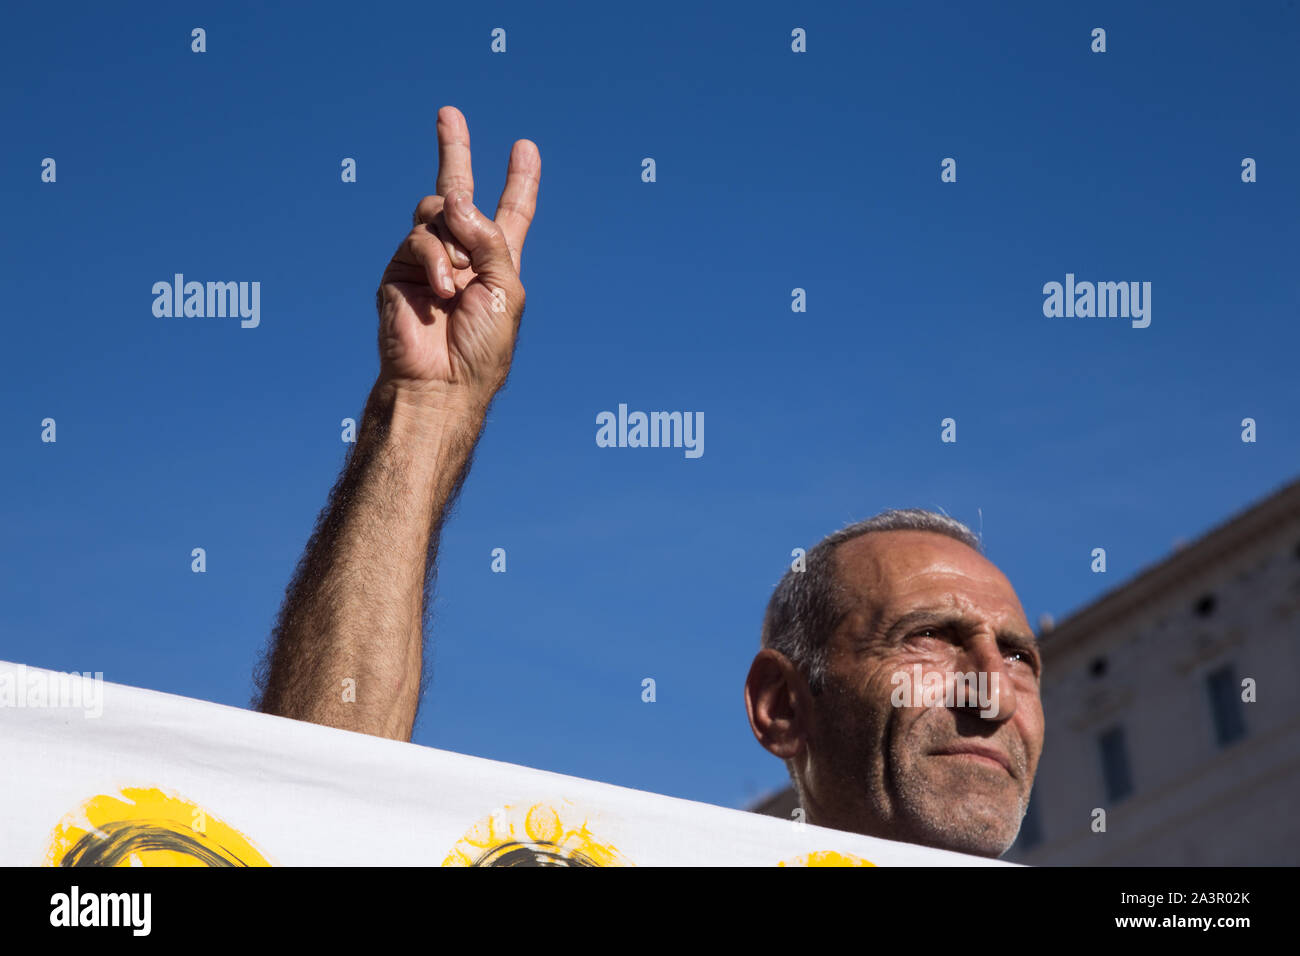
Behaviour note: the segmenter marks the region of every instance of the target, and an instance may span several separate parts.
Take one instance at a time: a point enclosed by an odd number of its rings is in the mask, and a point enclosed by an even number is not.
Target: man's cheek
[[[1035,775],[1043,749],[1045,730],[1041,710],[1031,718],[1027,718],[1024,722],[1017,720],[1017,728],[1025,749],[1026,770],[1031,784]]]

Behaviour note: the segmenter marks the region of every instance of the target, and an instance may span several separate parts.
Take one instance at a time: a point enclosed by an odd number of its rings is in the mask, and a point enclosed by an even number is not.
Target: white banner
[[[319,726],[79,676],[0,662],[0,761],[6,776],[0,820],[0,865],[338,865],[453,866],[486,865],[917,865],[940,866],[1005,865],[997,861],[876,839]]]

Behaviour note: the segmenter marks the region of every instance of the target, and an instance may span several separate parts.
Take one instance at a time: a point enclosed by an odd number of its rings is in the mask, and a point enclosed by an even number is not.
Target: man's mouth
[[[1010,759],[1005,753],[992,747],[973,744],[958,744],[934,751],[933,755],[952,757],[1002,770],[1014,776]]]

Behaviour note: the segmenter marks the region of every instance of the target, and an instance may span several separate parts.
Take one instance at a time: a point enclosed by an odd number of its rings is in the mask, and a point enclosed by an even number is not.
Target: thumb
[[[475,208],[468,191],[456,190],[446,196],[444,222],[469,255],[472,269],[487,285],[507,289],[514,287],[519,281],[505,237],[499,225]]]

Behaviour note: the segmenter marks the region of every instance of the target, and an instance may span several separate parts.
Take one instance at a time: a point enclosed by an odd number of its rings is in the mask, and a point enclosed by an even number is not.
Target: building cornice
[[[1140,571],[1136,575],[1070,615],[1041,637],[1044,658],[1056,657],[1100,631],[1146,607],[1154,600],[1184,584],[1206,568],[1223,562],[1226,558],[1300,515],[1300,478],[1283,486],[1261,501],[1215,526],[1196,540]]]

